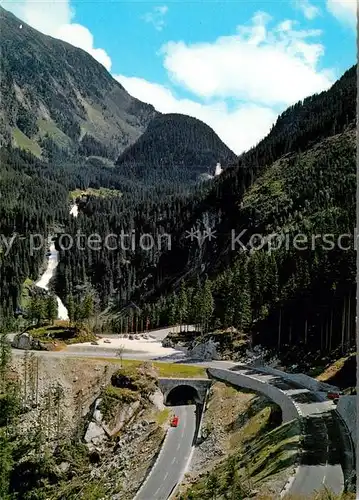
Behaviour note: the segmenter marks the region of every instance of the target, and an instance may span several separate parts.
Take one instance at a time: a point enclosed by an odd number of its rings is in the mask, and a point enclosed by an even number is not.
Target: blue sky
[[[208,123],[235,152],[239,153],[257,143],[268,131],[279,113],[298,100],[327,88],[356,61],[355,30],[355,0],[324,0],[317,2],[309,0],[263,1],[246,0],[198,1],[103,1],[65,0],[59,1],[3,0],[2,5],[42,32],[65,40],[88,51],[133,95],[152,104],[161,112],[180,112],[197,117]]]

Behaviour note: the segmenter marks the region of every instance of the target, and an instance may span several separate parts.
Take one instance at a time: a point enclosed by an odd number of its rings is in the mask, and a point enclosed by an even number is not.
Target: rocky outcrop
[[[163,394],[159,388],[158,390],[156,390],[154,394],[150,395],[149,399],[152,404],[159,410],[162,411],[165,407],[163,400]]]
[[[102,444],[107,438],[106,433],[104,429],[102,424],[103,416],[100,410],[101,398],[98,398],[95,402],[92,418],[88,426],[85,434],[84,439],[90,450]]]
[[[34,338],[27,332],[23,332],[14,336],[11,346],[14,348],[24,350],[45,350],[50,351],[56,349],[56,342],[48,342],[44,343]]]
[[[109,425],[103,424],[103,427],[109,436],[113,436],[117,434],[124,426],[126,424],[132,419],[138,410],[140,406],[140,401],[134,401],[136,402],[126,404],[122,404],[120,409],[119,409],[116,417],[113,422]]]
[[[188,350],[188,356],[193,359],[204,361],[216,360],[220,360],[220,357],[218,353],[218,344],[211,340],[209,340],[202,343],[196,344],[193,348]]]
[[[34,340],[32,336],[26,332],[25,332],[15,336],[12,342],[12,347],[15,348],[25,350],[30,350],[35,348],[35,344],[36,342],[36,346],[38,342]]]
[[[98,446],[99,445],[106,439],[106,435],[102,425],[99,424],[93,421],[91,421],[88,426],[84,439],[87,444],[90,445]]]

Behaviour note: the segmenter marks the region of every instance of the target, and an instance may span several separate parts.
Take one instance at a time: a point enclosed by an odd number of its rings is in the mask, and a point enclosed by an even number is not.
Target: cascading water
[[[215,174],[214,175],[215,177],[221,174],[223,170],[221,166],[221,163],[217,163],[215,170]]]
[[[49,244],[50,242],[48,263],[45,271],[38,281],[36,282],[36,286],[45,290],[49,290],[49,283],[55,274],[57,266],[59,262],[59,254],[55,247],[54,243],[50,237]],[[63,320],[68,320],[68,312],[60,297],[56,296],[57,301],[58,305],[58,319]],[[78,207],[75,203],[70,210],[71,215],[76,218],[78,214]]]
[[[70,211],[70,215],[71,215],[76,218],[77,218],[78,214],[78,207],[76,203],[71,207]]]
[[[47,290],[49,289],[49,283],[52,278],[55,274],[59,259],[58,251],[56,250],[54,242],[51,242],[49,250],[50,254],[48,260],[47,268],[44,273],[36,284],[40,288]],[[64,320],[68,320],[68,312],[65,306],[61,300],[57,295],[56,297],[58,305],[58,319]]]

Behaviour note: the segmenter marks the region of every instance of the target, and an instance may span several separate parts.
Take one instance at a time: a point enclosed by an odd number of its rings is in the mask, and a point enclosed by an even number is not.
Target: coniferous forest
[[[90,354],[89,359],[68,352],[36,353],[28,350],[59,351],[74,343],[100,345],[99,334],[123,334],[130,340],[139,340],[137,333],[168,326],[174,327],[163,341],[163,347],[202,347],[214,340],[221,359],[247,361],[258,352],[284,369],[309,373],[314,377],[338,361],[348,394],[353,392],[356,313],[356,66],[347,70],[331,88],[294,104],[280,115],[265,138],[238,157],[206,123],[187,115],[158,113],[152,106],[132,97],[90,54],[67,43],[42,34],[0,7],[0,306],[0,500],[130,498],[133,478],[141,485],[159,454],[170,423],[170,410],[156,403],[160,377],[206,377],[205,366],[169,362],[137,364],[137,360],[123,360],[124,346],[114,347],[116,335],[102,340],[112,347],[113,366]],[[262,448],[255,445],[251,453],[260,457],[254,471],[273,480],[275,467],[291,474],[309,448],[309,459],[324,475],[333,465],[342,467],[346,490],[353,491],[355,476],[349,450],[344,448],[344,433],[327,405],[318,419],[302,416],[286,423],[278,406],[267,399],[239,391],[226,384],[214,383],[204,404],[184,395],[179,404],[191,405],[193,422],[207,410],[207,402],[221,401],[199,437],[202,443],[209,438],[212,460],[224,463],[212,432],[217,412],[227,408],[236,418],[222,426],[230,444],[234,436],[242,458],[253,443],[262,442],[270,467],[262,459]],[[235,453],[228,462],[228,473],[219,484],[216,474],[201,474],[211,499],[222,488],[224,498],[257,496],[246,464],[240,475]],[[323,437],[324,453],[312,444],[312,431]],[[47,284],[38,282],[57,257]],[[313,392],[295,394],[312,403]],[[143,334],[140,342],[152,338]]]

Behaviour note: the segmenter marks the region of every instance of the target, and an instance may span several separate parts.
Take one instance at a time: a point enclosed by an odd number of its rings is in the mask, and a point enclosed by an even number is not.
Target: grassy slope
[[[57,126],[53,121],[49,120],[41,119],[37,119],[37,125],[39,129],[38,135],[40,139],[41,138],[47,135],[61,148],[66,148],[71,146],[72,142],[70,138],[61,130]]]
[[[70,192],[69,196],[71,200],[75,200],[75,199],[84,195],[87,195],[101,198],[118,197],[122,195],[123,194],[119,191],[115,189],[101,188],[97,189],[93,188],[89,188],[85,190],[77,189]]]
[[[151,362],[156,369],[159,377],[166,378],[207,378],[206,369],[202,367],[175,363],[159,362],[154,361],[155,362]],[[116,364],[125,367],[135,367],[143,364],[143,360],[117,359],[113,359],[97,357],[98,358],[92,358],[97,361],[103,361],[107,363]]]
[[[75,328],[69,326],[67,321],[57,320],[52,324],[43,325],[39,327],[32,327],[27,330],[30,335],[36,339],[40,340],[43,343],[51,343],[55,341],[66,344],[70,344],[84,342],[90,342],[95,340],[96,336],[85,328],[80,329],[80,331],[76,331]]]
[[[30,139],[22,132],[18,128],[14,128],[12,131],[12,135],[15,146],[21,149],[23,149],[31,153],[35,156],[39,158],[41,157],[41,149],[39,145],[34,141]]]
[[[211,432],[218,432],[218,425],[223,427],[219,434],[227,433],[227,438],[222,447],[226,453],[226,457],[212,467],[207,467],[207,473],[203,476],[178,498],[182,500],[216,498],[220,500],[228,497],[224,495],[233,494],[228,498],[242,498],[255,490],[259,494],[273,491],[277,494],[285,482],[297,457],[300,429],[297,421],[285,425],[277,426],[278,416],[278,411],[276,407],[248,392],[242,392],[226,385],[218,383],[214,385],[205,419],[206,425],[212,427]],[[211,490],[211,483],[217,484],[215,496]]]

